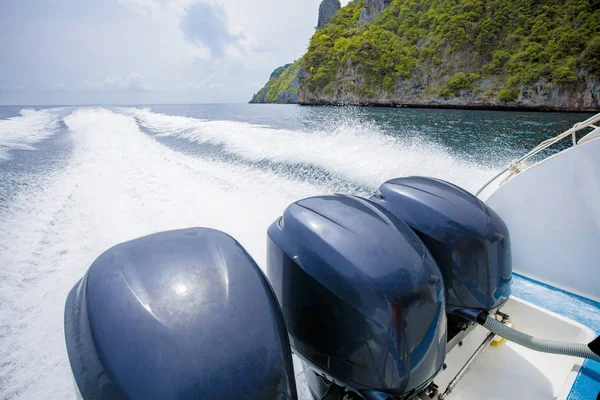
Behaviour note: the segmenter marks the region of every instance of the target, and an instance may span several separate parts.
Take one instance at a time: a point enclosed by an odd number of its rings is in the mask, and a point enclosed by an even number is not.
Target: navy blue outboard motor
[[[506,225],[496,213],[473,195],[456,186],[438,179],[422,177],[409,177],[390,180],[381,186],[377,195],[373,196],[371,200],[384,207],[411,227],[423,241],[431,252],[443,274],[446,292],[446,308],[450,316],[449,323],[453,321],[452,317],[465,311],[493,313],[505,303],[511,292],[512,268],[509,231]]]
[[[85,400],[154,399],[275,399],[280,400],[297,399],[289,341],[280,307],[268,282],[256,264],[236,240],[219,231],[196,228],[155,234],[115,246],[100,256],[68,295],[65,311],[65,332],[68,355],[79,395]]]
[[[293,349],[309,366],[307,380],[314,398],[404,399],[418,393],[428,385],[445,362],[446,324],[443,281],[441,273],[430,253],[419,238],[408,226],[382,207],[370,201],[352,196],[334,195],[311,198],[295,202],[286,209],[283,216],[271,225],[268,231],[267,275],[281,305]]]

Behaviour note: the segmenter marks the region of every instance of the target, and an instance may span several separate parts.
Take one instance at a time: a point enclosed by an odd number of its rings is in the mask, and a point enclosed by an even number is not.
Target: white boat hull
[[[564,151],[546,159],[515,176],[488,195],[480,196],[506,223],[510,231],[514,271],[523,275],[596,301],[600,301],[600,139],[594,139]]]

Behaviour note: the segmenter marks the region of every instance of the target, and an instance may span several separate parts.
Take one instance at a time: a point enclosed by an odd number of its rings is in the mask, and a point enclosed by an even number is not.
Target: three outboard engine
[[[507,300],[511,291],[512,269],[509,232],[506,225],[496,213],[473,195],[454,185],[437,179],[421,177],[409,177],[390,180],[381,186],[377,195],[370,199],[385,208],[403,221],[414,230],[431,252],[443,274],[446,292],[446,307],[449,315],[457,315],[466,310],[496,312]]]
[[[236,240],[216,230],[197,228],[155,234],[115,246],[100,256],[69,294],[65,309],[65,331],[68,354],[79,395],[86,400],[125,399],[255,399],[292,400],[297,398],[291,354],[292,349],[307,366],[306,379],[315,400],[405,400],[426,391],[434,394],[433,379],[444,365],[447,341],[466,328],[474,317],[497,311],[510,296],[512,273],[509,232],[500,217],[470,193],[448,183],[430,178],[413,177],[390,180],[380,187],[380,192],[370,199],[341,195],[313,197],[295,202],[268,228],[267,279],[254,261]]]
[[[100,256],[68,295],[65,311],[65,333],[68,354],[79,396],[86,400],[153,399],[268,399],[279,400],[296,399],[296,390],[288,336],[279,305],[265,277],[256,264],[236,240],[218,231],[196,228],[155,234],[115,246]]]
[[[443,279],[434,259],[415,233],[399,219],[375,203],[356,197],[335,195],[311,198],[295,202],[285,210],[284,215],[269,228],[267,275],[281,305],[293,349],[315,372],[307,379],[315,398],[326,398],[333,384],[368,399],[407,398],[425,388],[441,368],[445,359],[446,331]]]

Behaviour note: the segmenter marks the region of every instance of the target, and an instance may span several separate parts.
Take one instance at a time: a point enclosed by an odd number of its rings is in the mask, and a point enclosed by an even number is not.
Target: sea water
[[[266,229],[290,203],[304,197],[336,192],[369,196],[385,180],[400,176],[421,175],[437,177],[474,191],[506,164],[545,139],[559,133],[589,116],[582,114],[410,109],[309,107],[272,105],[164,105],[131,107],[0,107],[0,399],[69,399],[74,395],[63,335],[63,305],[69,290],[101,252],[120,242],[159,231],[197,226],[221,229],[239,240],[261,267],[265,267]],[[309,398],[301,374],[297,370],[300,398]]]

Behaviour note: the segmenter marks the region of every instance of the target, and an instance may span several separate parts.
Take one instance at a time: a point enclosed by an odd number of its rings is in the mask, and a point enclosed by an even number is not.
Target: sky
[[[0,104],[11,105],[147,104],[196,103],[246,103],[266,82],[273,70],[302,56],[317,23],[319,0],[0,0]]]

